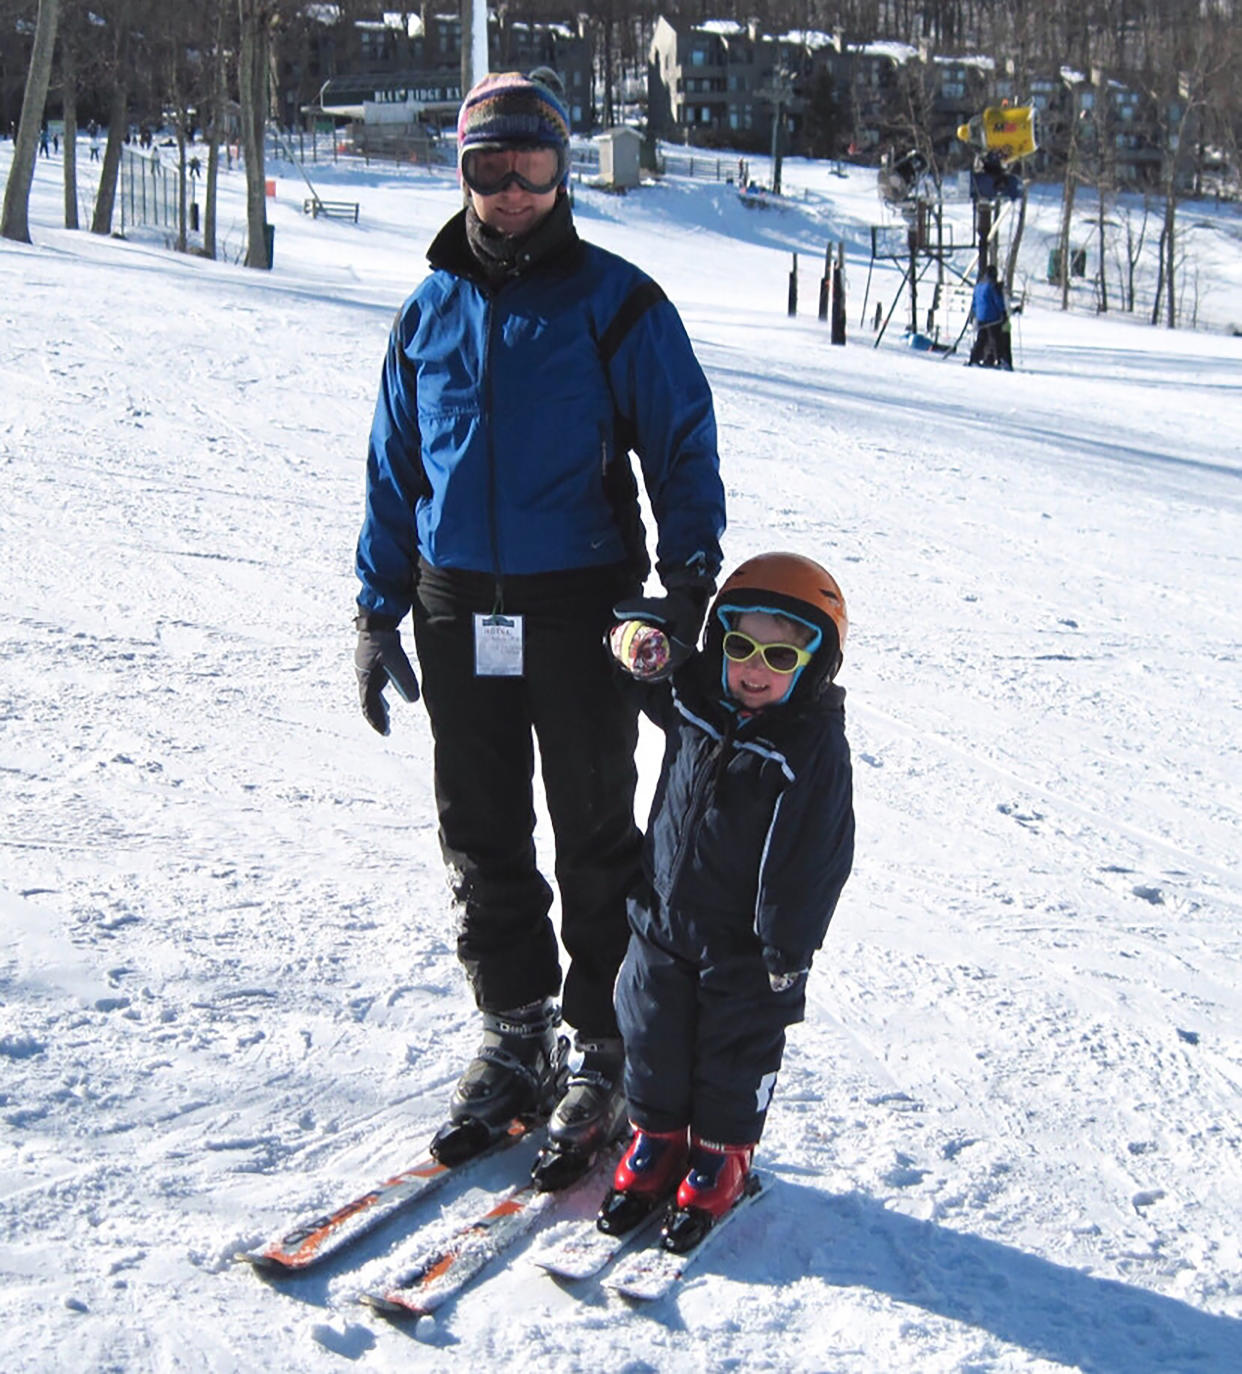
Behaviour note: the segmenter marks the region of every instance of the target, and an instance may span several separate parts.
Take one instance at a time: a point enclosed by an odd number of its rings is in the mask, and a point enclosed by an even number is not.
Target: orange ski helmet
[[[717,649],[732,615],[747,610],[762,610],[792,617],[819,631],[810,672],[813,680],[834,679],[842,664],[842,651],[849,625],[844,598],[836,580],[820,565],[804,555],[785,552],[760,554],[745,561],[725,579],[714,601],[708,624],[708,649]]]

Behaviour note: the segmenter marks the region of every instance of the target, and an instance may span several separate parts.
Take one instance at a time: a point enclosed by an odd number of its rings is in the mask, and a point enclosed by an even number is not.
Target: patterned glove
[[[671,655],[668,637],[663,630],[642,620],[631,619],[614,626],[609,635],[609,646],[613,656],[622,668],[631,676],[640,681],[656,681],[666,675]]]

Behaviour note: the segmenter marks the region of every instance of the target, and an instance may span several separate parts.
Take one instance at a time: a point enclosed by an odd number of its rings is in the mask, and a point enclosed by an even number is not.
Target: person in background
[[[974,289],[972,311],[976,325],[976,334],[968,365],[1003,366],[1012,371],[1012,362],[1004,361],[1008,355],[1007,340],[1001,339],[1008,322],[1008,315],[995,264],[989,264]]]
[[[854,839],[851,766],[844,725],[844,692],[835,683],[847,630],[846,606],[835,580],[813,560],[788,552],[750,558],[725,580],[708,617],[704,649],[647,692],[643,707],[665,733],[665,750],[643,850],[643,877],[628,905],[632,936],[615,992],[626,1053],[625,1085],[634,1132],[598,1216],[600,1230],[621,1235],[671,1197],[662,1243],[676,1252],[692,1248],[743,1196],[782,1060],[787,1026],[804,1018],[806,978],[852,866]],[[617,661],[639,682],[659,679],[673,663],[665,633],[638,614],[616,626],[609,637]]]
[[[654,281],[632,264],[578,238],[569,197],[569,123],[552,86],[509,72],[486,76],[464,98],[456,131],[466,207],[446,224],[428,250],[432,271],[402,306],[391,330],[369,444],[364,521],[357,549],[358,603],[355,663],[363,715],[381,735],[389,731],[386,685],[410,702],[421,692],[397,628],[410,611],[432,736],[440,840],[458,915],[457,951],[483,1020],[482,1042],[458,1083],[432,1150],[447,1164],[468,1157],[502,1135],[515,1117],[550,1111],[549,1146],[535,1166],[544,1188],[571,1182],[624,1126],[623,1057],[611,992],[627,943],[626,896],[637,875],[642,838],[633,815],[637,710],[612,669],[604,641],[618,603],[637,606],[663,626],[677,652],[689,655],[715,584],[725,517],[712,395],[677,311]],[[563,987],[549,884],[535,864],[533,778],[536,743],[554,839],[561,937],[569,959]],[[657,530],[656,565],[664,595],[639,596],[650,565],[629,454],[637,453]],[[556,1031],[562,1016],[576,1030],[576,1061]]]

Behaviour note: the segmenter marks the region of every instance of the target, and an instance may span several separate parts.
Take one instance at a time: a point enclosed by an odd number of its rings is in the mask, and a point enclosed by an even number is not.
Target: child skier
[[[643,707],[666,733],[665,751],[644,845],[642,881],[628,903],[632,935],[614,995],[626,1052],[625,1085],[634,1133],[599,1213],[599,1229],[619,1235],[675,1193],[662,1236],[666,1249],[689,1250],[743,1195],[781,1062],[787,1026],[804,1018],[806,977],[852,865],[854,829],[851,768],[844,729],[843,690],[834,685],[847,629],[846,607],[835,580],[813,560],[794,554],[772,553],[749,559],[725,581],[709,614],[704,649],[688,657],[663,633],[657,602],[648,615],[640,602],[618,609],[632,616],[610,632],[612,654],[633,677],[653,683]]]

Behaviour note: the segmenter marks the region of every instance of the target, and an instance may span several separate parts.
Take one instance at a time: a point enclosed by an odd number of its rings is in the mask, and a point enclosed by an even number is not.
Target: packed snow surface
[[[290,163],[276,167],[274,271],[177,255],[152,231],[121,241],[61,230],[60,161],[40,159],[32,199],[33,247],[0,240],[0,529],[5,588],[0,640],[0,1364],[6,1371],[289,1370],[628,1370],[1217,1372],[1242,1368],[1242,597],[1242,342],[1223,327],[1242,317],[1236,212],[1184,207],[1201,332],[1157,330],[1132,317],[1061,310],[1040,278],[1057,210],[1033,196],[1012,375],[976,370],[902,344],[903,305],[877,350],[869,315],[898,294],[891,266],[868,275],[868,226],[882,218],[871,175],[786,163],[786,203],[745,207],[728,183],[675,176],[622,198],[577,188],[580,232],[648,269],[679,306],[716,394],[728,505],[727,563],[773,548],[809,553],[837,574],[851,611],[843,681],[856,773],[858,861],[811,979],[808,1021],[794,1030],[760,1158],[776,1185],[663,1303],[632,1308],[594,1283],[562,1287],[514,1256],[416,1327],[392,1325],[356,1303],[358,1292],[415,1247],[411,1224],[393,1224],[321,1273],[273,1285],[232,1256],[420,1156],[476,1037],[477,1019],[458,971],[436,837],[428,726],[421,708],[395,703],[392,736],[371,733],[357,709],[352,664],[353,547],[361,517],[365,439],[390,320],[425,271],[424,246],[459,202],[452,174],[337,163],[310,169],[323,194],[361,203],[358,225],[303,216],[304,181]],[[827,242],[845,242],[850,341],[834,349],[814,305]],[[221,236],[232,259],[243,241],[241,173],[223,175]],[[478,1206],[479,1189],[447,1187],[428,1224],[437,1235]],[[659,740],[643,734],[643,806],[653,781]],[[792,253],[800,259],[801,313],[785,313]],[[534,384],[528,422],[557,438]],[[517,1166],[495,1162],[475,1177],[493,1185]]]

